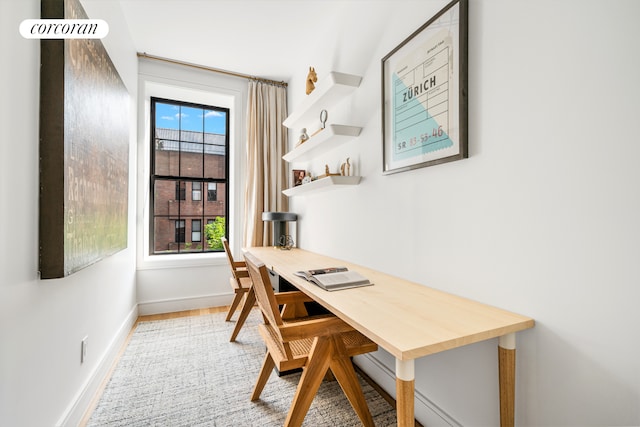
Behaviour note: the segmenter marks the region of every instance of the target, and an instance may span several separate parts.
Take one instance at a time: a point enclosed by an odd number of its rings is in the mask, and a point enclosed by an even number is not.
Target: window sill
[[[149,270],[174,268],[208,267],[213,266],[226,265],[227,259],[224,252],[217,252],[209,254],[192,254],[170,255],[148,255],[143,257],[142,261],[138,263],[137,270]]]

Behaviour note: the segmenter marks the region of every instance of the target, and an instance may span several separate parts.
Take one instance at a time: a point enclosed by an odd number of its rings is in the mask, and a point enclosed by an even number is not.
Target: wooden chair
[[[256,299],[265,320],[264,324],[259,325],[259,331],[267,347],[267,353],[251,397],[252,402],[258,399],[274,367],[281,371],[302,368],[303,372],[285,422],[286,427],[301,425],[327,371],[331,370],[364,426],[374,426],[373,421],[350,357],[377,350],[377,345],[333,314],[304,319],[284,319],[278,309],[279,305],[295,304],[311,299],[299,291],[275,293],[269,283],[268,272],[264,264],[250,254],[245,254],[245,260],[252,281]]]
[[[230,283],[235,294],[234,298],[227,314],[226,321],[230,321],[235,311],[244,297],[244,302],[235,326],[230,338],[230,342],[234,342],[238,335],[256,302],[255,295],[249,274],[244,261],[235,261],[231,252],[227,239],[223,237],[222,242],[230,264],[232,272]],[[303,302],[286,305],[282,313],[282,318],[291,318],[307,316],[307,310]]]
[[[229,243],[224,236],[222,239],[222,245],[229,261],[229,265],[231,268],[231,277],[228,279],[234,294],[227,316],[224,320],[228,322],[231,318],[242,301],[242,298],[246,296],[251,288],[251,279],[247,270],[247,267],[244,261],[235,261],[229,247]],[[235,322],[239,332],[246,318],[241,321]],[[234,337],[231,341],[235,340],[235,335]],[[242,317],[242,312],[240,316]]]

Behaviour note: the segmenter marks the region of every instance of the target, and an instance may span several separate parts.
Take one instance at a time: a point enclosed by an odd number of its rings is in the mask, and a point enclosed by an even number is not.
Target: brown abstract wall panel
[[[63,40],[41,40],[40,156],[39,263],[41,278],[57,278],[67,276],[127,247],[129,122],[129,94],[100,39],[67,39]],[[63,19],[88,19],[78,0],[42,0],[42,18]]]

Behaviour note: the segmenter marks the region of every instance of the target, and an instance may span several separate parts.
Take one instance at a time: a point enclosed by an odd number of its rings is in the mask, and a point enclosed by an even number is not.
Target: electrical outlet
[[[81,363],[84,363],[85,359],[86,361],[87,354],[88,340],[88,336],[86,336],[82,339],[81,344]]]

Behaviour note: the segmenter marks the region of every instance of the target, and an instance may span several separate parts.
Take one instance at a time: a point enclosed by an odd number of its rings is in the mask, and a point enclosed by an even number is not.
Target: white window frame
[[[137,270],[213,265],[222,265],[227,261],[224,252],[211,252],[191,254],[161,255],[149,255],[150,242],[149,181],[150,163],[150,98],[154,97],[178,100],[200,104],[221,106],[230,110],[229,125],[229,177],[228,190],[229,215],[227,222],[230,243],[235,247],[242,247],[242,224],[244,207],[243,192],[245,178],[241,171],[244,167],[246,157],[244,152],[245,130],[244,126],[247,94],[247,83],[245,79],[231,77],[208,71],[204,71],[189,67],[177,67],[142,59],[139,63],[138,100],[138,188],[137,207],[138,211],[137,232]]]

